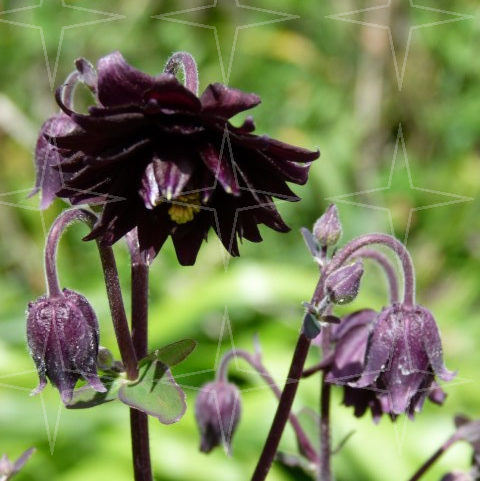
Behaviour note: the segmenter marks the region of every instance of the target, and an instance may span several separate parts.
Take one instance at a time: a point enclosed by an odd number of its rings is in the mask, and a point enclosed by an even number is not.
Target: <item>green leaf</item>
[[[74,390],[72,399],[66,407],[69,409],[83,409],[93,407],[117,399],[120,387],[126,380],[122,377],[117,377],[113,378],[109,376],[102,376],[101,378],[102,382],[107,389],[107,392],[98,392],[96,391],[88,385],[82,386],[81,388]]]
[[[184,392],[175,381],[168,366],[164,363],[156,359],[149,361],[146,358],[139,368],[139,376],[138,380],[124,383],[120,388],[118,395],[119,400],[131,407],[139,410],[159,419],[162,424],[171,424],[177,422],[184,414],[186,410],[186,397]]]
[[[166,365],[171,367],[178,364],[187,358],[195,348],[197,344],[193,339],[183,339],[156,350],[141,360],[139,364],[140,366],[151,361],[157,360]]]

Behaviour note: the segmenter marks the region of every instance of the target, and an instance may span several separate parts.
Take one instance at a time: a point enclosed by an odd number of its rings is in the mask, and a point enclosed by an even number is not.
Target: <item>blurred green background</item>
[[[218,354],[234,346],[252,351],[254,334],[259,334],[265,363],[280,384],[286,375],[302,312],[301,301],[308,300],[316,282],[316,269],[304,247],[299,228],[312,225],[332,197],[367,191],[338,203],[345,230],[343,241],[369,231],[391,232],[408,242],[417,270],[419,301],[433,311],[441,328],[447,366],[458,371],[457,379],[445,387],[449,395],[443,408],[428,404],[414,422],[401,418],[394,425],[386,418],[376,427],[368,416],[358,421],[340,403],[340,391],[333,390],[333,445],[354,429],[355,434],[333,461],[338,480],[404,480],[453,431],[452,416],[459,411],[479,418],[480,242],[478,188],[480,180],[479,136],[480,130],[480,10],[476,0],[424,0],[420,5],[473,16],[453,23],[439,23],[457,17],[429,9],[411,8],[408,0],[392,0],[391,7],[350,16],[366,24],[338,22],[326,16],[383,4],[358,0],[261,0],[249,3],[253,8],[241,8],[232,0],[218,0],[217,8],[195,9],[210,4],[201,1],[85,0],[65,2],[46,0],[37,9],[33,0],[0,1],[0,451],[15,457],[32,445],[39,449],[17,480],[71,480],[132,479],[127,407],[114,403],[86,411],[68,411],[59,405],[59,396],[50,386],[38,397],[27,396],[37,381],[25,344],[25,308],[29,301],[44,293],[42,254],[46,229],[65,205],[59,201],[45,213],[38,212],[38,198],[25,198],[34,181],[32,153],[40,124],[56,111],[42,45],[43,38],[54,87],[71,71],[74,59],[83,56],[93,61],[118,48],[134,66],[153,74],[160,72],[172,51],[187,50],[195,56],[199,66],[201,88],[228,75],[231,86],[258,93],[264,101],[254,112],[258,131],[309,148],[321,147],[322,158],[313,165],[309,185],[293,189],[304,198],[299,204],[279,203],[279,209],[293,231],[282,235],[262,229],[263,244],[243,244],[240,258],[231,260],[225,270],[222,250],[214,235],[202,249],[195,268],[178,267],[170,241],[155,262],[151,273],[150,344],[152,348],[189,336],[200,342],[194,354],[174,371],[188,396],[188,411],[180,423],[167,427],[151,421],[152,456],[156,480],[249,480],[276,408],[273,396],[242,362],[230,374],[243,390],[243,417],[235,437],[231,459],[220,448],[207,457],[198,452],[199,440],[193,416],[194,399],[199,386],[211,379]],[[64,238],[59,251],[61,283],[86,295],[95,307],[101,323],[101,344],[116,350],[96,248],[80,240],[86,228],[75,225]],[[388,301],[380,271],[369,264],[360,295],[351,309],[369,306],[379,309]],[[319,380],[315,377],[302,383],[295,405],[306,425],[313,426],[311,412],[318,408]],[[458,444],[423,479],[434,481],[453,468],[468,468],[470,448]],[[399,91],[388,31],[365,24],[389,25],[399,70],[408,51],[403,88]],[[129,268],[125,246],[115,246],[128,304]],[[275,463],[268,480],[281,481],[305,479]],[[188,8],[194,11],[175,17],[184,23],[156,19],[151,16]],[[293,454],[296,448],[291,429],[287,427],[280,450]],[[112,21],[87,25],[104,17],[92,9],[125,16]],[[258,9],[286,12],[299,18],[288,19]],[[434,27],[414,29],[409,43],[409,27],[439,22]],[[309,364],[319,359],[319,352],[310,353]],[[220,65],[216,39],[224,62]]]

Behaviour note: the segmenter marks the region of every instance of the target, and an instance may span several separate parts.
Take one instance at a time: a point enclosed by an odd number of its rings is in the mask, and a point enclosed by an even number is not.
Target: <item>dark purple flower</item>
[[[57,196],[69,199],[73,204],[110,202],[105,204],[101,218],[87,239],[99,238],[110,245],[137,226],[140,248],[152,259],[171,235],[180,264],[193,265],[199,249],[211,226],[232,256],[239,255],[237,240],[262,241],[258,225],[263,224],[279,232],[289,231],[273,204],[273,197],[294,201],[299,199],[285,183],[305,184],[310,164],[320,154],[251,133],[256,127],[249,116],[240,127],[233,126],[228,119],[257,105],[260,97],[218,84],[210,84],[200,97],[185,87],[169,72],[154,77],[139,71],[128,65],[120,53],[116,52],[99,59],[97,85],[91,85],[97,77],[89,71],[89,88],[97,93],[97,105],[90,107],[87,115],[75,112],[67,100],[65,84],[57,92],[57,102],[75,127],[72,131],[42,132],[54,146],[52,150],[60,155],[64,187],[54,192]],[[45,198],[50,199],[52,187],[37,180],[37,187],[49,186]],[[37,157],[38,170],[42,171],[42,161]],[[89,65],[84,61],[76,65]]]
[[[366,411],[370,409],[374,421],[378,422],[383,414],[388,414],[395,420],[396,414],[392,410],[388,392],[381,379],[377,379],[369,388],[359,388],[351,385],[359,380],[365,369],[365,360],[370,338],[378,313],[370,309],[365,309],[353,313],[343,318],[339,324],[334,326],[332,330],[333,351],[324,362],[326,374],[326,381],[342,386],[344,390],[343,404],[354,408],[355,416],[360,417],[364,415]],[[427,396],[433,403],[442,404],[446,396],[443,390],[434,381],[429,385],[421,386],[410,401],[407,410],[408,416],[413,417],[414,413],[420,410]]]
[[[444,367],[441,341],[437,325],[431,313],[421,306],[410,307],[403,304],[395,304],[381,311],[374,322],[367,346],[365,366],[358,380],[349,385],[355,388],[368,388],[378,391],[377,396],[381,401],[383,411],[395,416],[406,412],[411,415],[420,410],[432,387],[434,393],[433,400],[439,401],[438,392],[439,387],[433,383],[436,376],[445,381],[451,380],[455,375]]]
[[[215,381],[209,383],[202,387],[196,400],[195,413],[201,436],[201,441],[200,450],[206,453],[210,452],[214,447],[224,444],[229,452],[230,451],[232,438],[240,417],[241,411],[240,393],[235,385],[224,381]]]
[[[74,386],[82,376],[94,390],[104,392],[105,388],[98,377],[96,364],[98,351],[98,340],[99,334],[97,318],[92,308],[85,297],[65,288],[61,297],[51,297],[43,296],[29,304],[27,322],[27,338],[30,351],[37,368],[40,380],[39,386],[35,389],[34,394],[41,392],[47,383],[47,377],[59,389],[63,401],[66,405],[71,399]]]

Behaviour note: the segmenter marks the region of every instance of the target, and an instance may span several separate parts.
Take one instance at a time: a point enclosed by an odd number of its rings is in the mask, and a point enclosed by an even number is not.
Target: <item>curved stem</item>
[[[196,63],[192,55],[186,52],[175,52],[169,59],[165,67],[164,72],[176,75],[180,67],[183,71],[185,82],[185,86],[196,95],[198,95],[198,88],[199,84],[198,79],[198,72]]]
[[[149,279],[149,268],[148,263],[144,262],[138,248],[138,240],[137,231],[135,230],[126,235],[131,257],[132,314],[132,339],[137,359],[141,359],[147,355],[148,347],[148,301]],[[135,409],[130,409],[130,417],[133,463],[134,461],[134,475],[135,481],[152,481],[152,474],[150,454],[148,417],[145,413]]]
[[[456,435],[453,435],[428,458],[425,462],[414,474],[408,481],[418,481],[428,470],[441,456],[444,453],[457,441]]]
[[[320,412],[320,452],[319,481],[332,481],[331,464],[331,446],[330,423],[330,399],[331,385],[325,381],[325,373],[323,373],[321,383]]]
[[[408,306],[413,306],[415,303],[415,277],[413,264],[410,255],[404,245],[395,238],[386,234],[374,233],[361,236],[354,239],[344,246],[332,259],[326,271],[326,275],[339,268],[352,256],[363,247],[374,244],[380,244],[389,248],[397,255],[401,262],[404,275],[404,295],[403,302]]]
[[[228,365],[234,358],[239,357],[243,359],[251,365],[257,372],[271,389],[277,398],[280,399],[281,391],[268,371],[258,358],[243,350],[231,350],[224,355],[220,363],[219,369],[217,370],[216,379],[222,381],[226,382],[228,378]],[[300,450],[312,463],[318,463],[318,456],[302,428],[296,415],[290,412],[289,420],[295,432]]]
[[[397,277],[396,272],[394,267],[390,261],[387,256],[380,252],[372,249],[363,248],[355,253],[353,257],[365,259],[369,259],[373,260],[378,263],[383,270],[385,274],[389,285],[390,301],[392,303],[399,302],[400,297],[399,294],[399,289]]]
[[[112,248],[104,245],[97,241],[97,245],[101,260],[114,329],[122,359],[128,379],[136,379],[138,374],[137,367],[137,361],[130,334],[121,291],[116,264]],[[59,286],[56,265],[56,256],[58,244],[62,235],[71,224],[79,220],[92,227],[98,218],[91,212],[84,209],[70,209],[61,213],[54,222],[48,234],[45,251],[45,267],[48,290],[48,295],[54,297],[62,296],[63,294]]]

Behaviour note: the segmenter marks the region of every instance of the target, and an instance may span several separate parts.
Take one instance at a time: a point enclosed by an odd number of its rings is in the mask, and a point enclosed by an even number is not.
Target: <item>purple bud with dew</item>
[[[61,296],[43,296],[29,304],[27,322],[27,337],[29,349],[37,368],[40,380],[39,385],[32,394],[37,394],[43,390],[47,382],[47,378],[59,389],[62,399],[65,404],[70,402],[75,385],[82,376],[92,388],[99,392],[106,391],[97,374],[97,360],[99,336],[99,330],[96,315],[85,297],[71,290],[64,289]]]
[[[336,245],[340,239],[342,234],[342,226],[339,217],[337,208],[335,204],[331,204],[320,218],[315,222],[313,229],[313,234],[320,245],[324,247],[328,247]]]
[[[195,414],[201,437],[201,441],[200,450],[205,453],[209,453],[214,447],[224,444],[230,453],[232,438],[240,418],[241,410],[241,404],[240,393],[235,385],[224,381],[215,381],[207,384],[202,387],[196,400],[195,410]]]
[[[364,271],[362,262],[356,262],[356,263],[342,267],[329,275],[325,282],[325,287],[331,301],[336,304],[345,304],[353,301],[356,297],[358,293],[361,278]]]

